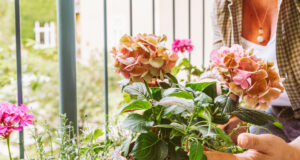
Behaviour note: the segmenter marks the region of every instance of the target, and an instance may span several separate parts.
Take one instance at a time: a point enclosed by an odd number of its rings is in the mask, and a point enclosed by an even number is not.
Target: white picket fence
[[[46,23],[42,26],[41,26],[39,21],[37,21],[36,20],[34,29],[35,35],[35,42],[36,42],[34,46],[35,49],[39,49],[52,48],[56,47],[56,39],[55,26],[54,22]]]

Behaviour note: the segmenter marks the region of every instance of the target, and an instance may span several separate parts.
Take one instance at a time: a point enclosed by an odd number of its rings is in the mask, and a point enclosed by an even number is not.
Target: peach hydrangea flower
[[[284,90],[284,88],[281,84],[281,80],[278,74],[273,67],[273,63],[263,61],[263,60],[253,55],[253,51],[246,51],[239,45],[234,45],[230,48],[226,47],[222,47],[218,50],[214,50],[211,54],[210,57],[212,64],[212,68],[218,72],[228,86],[231,92],[241,97],[245,102],[247,107],[253,108],[257,107],[265,109],[270,105],[272,100],[277,99]]]
[[[122,74],[125,78],[129,79],[134,82],[146,80],[147,82],[151,81],[153,77],[159,78],[163,79],[163,77],[166,73],[170,73],[172,69],[176,64],[178,57],[177,53],[172,53],[165,47],[165,43],[167,39],[166,35],[161,36],[157,36],[152,34],[139,34],[134,37],[127,35],[121,36],[119,47],[113,47],[112,52],[113,57],[115,61],[114,67],[116,72]]]

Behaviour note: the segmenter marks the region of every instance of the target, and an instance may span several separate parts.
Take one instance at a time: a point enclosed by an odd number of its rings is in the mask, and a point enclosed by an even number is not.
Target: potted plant
[[[116,71],[122,74],[128,81],[124,83],[122,89],[127,98],[121,109],[120,113],[126,113],[130,112],[124,121],[122,127],[138,134],[136,137],[132,137],[125,141],[121,147],[122,155],[128,159],[149,160],[201,160],[206,158],[203,153],[205,149],[210,149],[218,151],[236,153],[245,151],[233,143],[229,135],[220,129],[218,125],[227,123],[232,115],[236,116],[245,122],[255,125],[264,125],[269,123],[273,123],[280,127],[280,124],[276,118],[262,111],[241,107],[241,104],[268,104],[272,99],[276,98],[278,94],[270,94],[270,89],[276,89],[277,81],[268,71],[272,66],[255,57],[249,52],[244,51],[242,48],[223,48],[212,53],[212,58],[213,68],[219,72],[225,84],[228,88],[223,89],[221,94],[217,92],[217,86],[216,82],[188,83],[180,84],[175,76],[170,73],[178,58],[177,52],[170,52],[165,46],[166,37],[147,34],[140,34],[135,37],[126,35],[121,38],[120,44],[117,48],[113,48],[113,56],[116,61],[115,63]],[[244,103],[240,103],[229,97],[232,92],[244,99]],[[257,83],[266,89],[257,91]],[[270,85],[263,82],[265,80],[276,85]],[[266,71],[267,75],[263,74],[262,71]],[[247,72],[246,76],[243,71]]]

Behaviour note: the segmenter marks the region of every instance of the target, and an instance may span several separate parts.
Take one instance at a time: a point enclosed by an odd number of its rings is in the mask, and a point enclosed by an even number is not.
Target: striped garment
[[[286,79],[283,83],[289,97],[294,112],[291,116],[297,119],[300,119],[300,0],[281,0],[280,11],[279,11],[277,28],[276,39],[276,53],[280,76]],[[212,15],[214,35],[213,39],[214,39],[213,45],[215,50],[225,45],[230,47],[233,44],[240,44],[242,35],[242,14],[243,0],[215,0],[214,8]]]

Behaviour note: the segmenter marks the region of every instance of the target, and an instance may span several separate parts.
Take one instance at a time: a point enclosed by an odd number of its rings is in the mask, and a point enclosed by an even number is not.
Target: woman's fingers
[[[264,153],[271,153],[275,151],[276,149],[276,147],[281,147],[279,146],[275,146],[278,145],[286,143],[280,138],[273,135],[267,134],[257,135],[246,133],[242,133],[244,134],[239,135],[238,140],[238,145],[243,148],[249,149],[253,149],[259,152]]]

